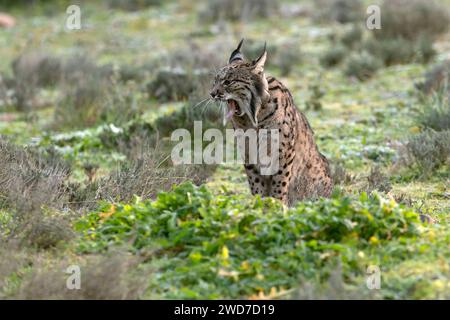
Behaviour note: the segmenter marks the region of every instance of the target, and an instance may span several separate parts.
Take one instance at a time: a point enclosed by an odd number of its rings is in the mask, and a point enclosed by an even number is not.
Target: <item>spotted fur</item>
[[[265,48],[261,56],[253,61],[246,61],[240,51],[242,44],[242,40],[238,47],[232,54],[227,65],[217,73],[211,95],[215,100],[228,101],[229,106],[235,102],[238,110],[231,119],[234,128],[245,130],[251,128],[258,130],[263,129],[274,129],[279,131],[279,171],[272,175],[261,175],[261,165],[248,163],[249,154],[244,154],[244,165],[252,193],[277,198],[288,205],[292,205],[295,201],[322,196],[326,197],[330,196],[333,185],[328,162],[325,156],[320,153],[314,140],[314,134],[304,114],[297,109],[289,90],[276,78],[264,75],[264,66],[267,55]]]

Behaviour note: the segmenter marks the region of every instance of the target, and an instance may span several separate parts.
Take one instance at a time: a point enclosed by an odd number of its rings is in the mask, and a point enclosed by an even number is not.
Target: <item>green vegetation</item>
[[[407,0],[393,0],[383,2],[381,9],[383,16],[383,27],[375,31],[375,35],[379,38],[396,38],[401,37],[407,39],[416,39],[420,37],[425,33],[433,37],[446,32],[448,29],[448,25],[450,20],[448,8],[439,1],[431,0],[432,1],[416,0],[409,1]]]
[[[301,203],[291,209],[283,208],[276,200],[255,198],[251,199],[244,195],[214,194],[206,187],[195,187],[188,183],[179,186],[169,193],[160,193],[155,201],[136,199],[131,204],[117,203],[105,203],[96,211],[82,218],[76,225],[76,230],[84,234],[77,248],[82,252],[101,252],[112,246],[125,245],[135,252],[150,251],[151,261],[160,266],[159,283],[149,288],[152,293],[165,298],[237,298],[271,290],[290,290],[299,277],[325,279],[339,260],[345,277],[364,274],[365,266],[385,258],[392,249],[389,261],[390,267],[419,253],[433,255],[436,251],[424,245],[418,215],[409,209],[375,195],[368,197],[364,192],[359,198],[337,195],[330,199]],[[405,287],[399,287],[397,294],[401,296],[406,294]]]
[[[347,55],[347,67],[344,72],[348,76],[354,77],[361,81],[369,79],[381,65],[388,66],[413,63],[430,63],[437,53],[434,47],[434,42],[439,36],[447,31],[450,21],[450,13],[447,7],[435,1],[417,0],[412,1],[402,0],[395,0],[391,1],[383,1],[380,10],[382,14],[382,27],[374,30],[366,30],[362,28],[362,18],[353,21],[352,26],[340,28],[330,36],[333,45],[321,56],[321,64],[326,67],[332,67],[338,65]],[[343,7],[345,12],[350,12],[354,2],[358,5],[362,5],[360,1],[347,1],[335,0],[331,6],[336,5]],[[348,49],[346,53],[344,48]]]
[[[430,174],[446,163],[450,155],[450,131],[448,130],[441,132],[436,132],[431,130],[427,130],[410,138],[408,142],[407,147],[410,152],[412,158],[420,168],[421,171],[425,174]]]
[[[381,66],[381,62],[376,58],[364,51],[363,53],[357,54],[352,55],[348,60],[347,65],[345,70],[345,74],[349,76],[353,76],[360,80],[365,80],[371,78],[375,73]]]

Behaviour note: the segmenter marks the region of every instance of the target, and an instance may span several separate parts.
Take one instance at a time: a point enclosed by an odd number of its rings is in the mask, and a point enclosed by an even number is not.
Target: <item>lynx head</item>
[[[264,66],[267,55],[265,44],[262,54],[256,59],[252,61],[246,61],[241,51],[243,38],[236,49],[232,52],[227,65],[221,68],[215,76],[213,87],[210,93],[211,97],[218,101],[223,101],[227,103],[226,119],[234,117],[248,117],[254,127],[258,126],[258,113],[262,103],[264,103],[269,99],[268,84],[264,72]]]

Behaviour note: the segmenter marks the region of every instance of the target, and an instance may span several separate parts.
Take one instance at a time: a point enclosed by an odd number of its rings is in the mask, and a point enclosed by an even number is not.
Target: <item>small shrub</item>
[[[364,16],[364,10],[363,3],[359,0],[321,0],[315,1],[316,7],[316,13],[315,20],[322,22],[329,22],[335,21],[341,23],[347,23],[362,20]]]
[[[449,23],[449,18],[448,9],[445,5],[433,0],[391,0],[384,1],[381,7],[382,19],[382,28],[374,30],[374,35],[379,39],[391,38],[396,39],[400,37],[410,40],[414,40],[424,34],[434,37],[447,31]]]
[[[0,180],[0,208],[6,208],[13,213],[9,223],[0,225],[0,227],[6,229],[2,234],[7,234],[10,238],[29,233],[31,243],[45,246],[43,238],[39,238],[39,234],[32,230],[50,231],[44,237],[48,235],[50,239],[48,243],[53,243],[54,235],[58,238],[62,234],[57,235],[56,229],[45,229],[45,225],[53,227],[55,220],[46,223],[45,216],[43,209],[47,208],[62,209],[67,199],[65,192],[70,171],[67,165],[55,155],[43,155],[34,150],[29,150],[17,147],[0,138]]]
[[[13,99],[13,103],[17,111],[28,112],[34,109],[34,101],[36,93],[36,87],[32,85],[28,85],[26,82],[22,82],[14,80],[15,85],[14,90]]]
[[[168,157],[154,149],[148,151],[139,158],[132,162],[123,164],[117,171],[113,172],[107,177],[96,182],[95,195],[96,199],[107,199],[111,201],[124,201],[128,202],[132,200],[134,196],[138,196],[143,199],[155,198],[158,192],[167,191],[173,186],[189,180],[196,184],[204,182],[209,175],[212,169],[201,165],[183,165],[171,166],[166,164]],[[93,196],[90,200],[94,200]]]
[[[145,9],[148,7],[153,6],[158,6],[162,4],[164,2],[161,0],[106,0],[107,4],[109,8],[114,9],[118,9],[128,11],[137,11]]]
[[[189,100],[181,109],[156,119],[154,124],[160,136],[165,137],[169,137],[174,130],[181,128],[183,128],[193,132],[194,125],[194,121],[202,121],[202,129],[214,128],[218,127],[222,116],[218,107],[209,103],[195,104]]]
[[[47,205],[48,206],[59,206],[65,181],[68,177],[70,171],[66,163],[65,163],[55,155],[44,155],[40,154],[35,150],[26,149],[19,147],[13,145],[0,136],[0,158],[2,165],[0,168],[0,175],[2,183],[0,186],[0,193],[2,200],[0,204],[10,206],[17,204],[23,208],[24,213],[29,210],[37,206]]]
[[[428,63],[435,57],[437,52],[436,51],[433,46],[433,42],[431,38],[425,34],[424,34],[419,37],[415,44],[415,53],[416,55],[415,60],[421,63]]]
[[[102,123],[113,123],[117,125],[121,125],[139,116],[143,110],[143,95],[140,93],[136,83],[119,83],[120,76],[111,65],[100,66],[93,62],[90,58],[76,55],[66,60],[63,66],[63,78],[61,82],[61,97],[57,103],[52,128],[56,129],[67,128],[82,128],[91,126]]]
[[[157,66],[153,65],[153,63],[149,62],[141,65],[131,65],[127,64],[121,65],[118,71],[119,75],[119,79],[123,82],[133,81],[137,82],[141,82],[148,78],[151,73],[156,71]]]
[[[175,69],[163,69],[158,72],[155,79],[147,85],[147,90],[150,96],[154,97],[160,101],[183,100],[187,99],[201,84],[202,80],[204,81],[209,74],[206,72],[198,70],[190,72],[180,68]]]
[[[440,92],[436,93],[430,98],[423,100],[424,105],[420,108],[416,117],[419,124],[423,127],[432,129],[436,131],[441,131],[450,130],[450,105],[449,96],[445,93],[448,89],[444,88],[440,90]]]
[[[25,82],[29,85],[33,85],[39,87],[54,86],[60,81],[61,75],[62,62],[60,58],[44,52],[40,50],[31,50],[23,53],[13,61],[12,68],[17,82]]]
[[[74,235],[68,220],[61,217],[49,216],[41,216],[32,220],[29,227],[23,235],[22,243],[31,247],[35,247],[39,249],[48,249],[54,247],[63,242],[69,241]]]
[[[113,79],[105,99],[101,105],[101,111],[96,121],[98,123],[112,123],[116,125],[121,126],[138,119],[142,114],[146,106],[143,95],[138,87],[135,83],[129,83],[121,85],[114,79]]]
[[[162,66],[171,69],[185,69],[192,70],[213,69],[224,64],[223,56],[216,53],[223,51],[229,50],[230,48],[229,44],[224,41],[218,41],[207,44],[202,44],[189,40],[188,42],[175,50],[171,50],[163,54],[149,65],[155,65],[159,70]],[[246,40],[246,47],[248,43]]]
[[[35,97],[39,88],[56,85],[61,78],[61,60],[54,56],[39,50],[32,50],[23,53],[13,61],[12,66],[14,76],[13,97],[13,103],[19,111],[30,111],[36,106]]]
[[[301,63],[302,59],[302,55],[299,43],[294,41],[289,41],[279,46],[277,50],[277,54],[273,56],[274,58],[273,64],[280,69],[282,76],[288,76],[292,71],[295,66]]]
[[[13,98],[12,89],[10,88],[11,84],[10,80],[6,78],[0,73],[0,110],[4,110],[9,107],[13,106]]]
[[[450,132],[449,130],[437,132],[432,130],[427,130],[419,134],[412,136],[407,142],[406,146],[409,157],[411,163],[417,165],[423,176],[428,176],[445,164],[448,164],[450,156]]]
[[[79,290],[72,290],[68,289],[66,283],[68,274],[64,272],[72,263],[68,261],[59,262],[50,264],[41,258],[34,262],[33,269],[24,278],[17,293],[13,296],[20,299],[47,300],[52,299],[75,300],[106,300],[137,299],[144,292],[147,287],[149,270],[141,269],[139,274],[136,272],[140,259],[117,250],[109,254],[104,256],[93,256],[87,257],[85,261],[79,263],[82,276],[81,286]]]
[[[322,86],[320,79],[315,80],[315,81],[308,85],[308,88],[310,92],[310,95],[308,99],[305,103],[306,110],[312,110],[317,111],[322,109],[322,99],[325,95],[325,92]]]
[[[366,50],[381,60],[385,66],[389,66],[399,64],[405,64],[410,63],[414,60],[415,54],[414,46],[412,42],[408,40],[401,38],[391,39],[390,37],[385,39],[379,39],[381,40],[373,39],[369,40],[364,44],[365,50]]]
[[[95,89],[101,90],[102,85],[112,76],[113,70],[110,65],[102,66],[97,65],[85,55],[78,54],[65,58],[54,56],[38,50],[32,50],[22,53],[12,64],[14,78],[12,82],[13,96],[14,103],[19,111],[28,111],[36,105],[36,96],[40,88],[47,87],[54,87],[58,85],[63,92],[62,96],[74,96],[80,86],[84,88],[74,100],[79,100],[86,96],[89,96]]]
[[[279,9],[279,2],[275,0],[251,0],[247,1],[239,0],[214,0],[209,2],[206,8],[199,13],[199,20],[202,22],[216,22],[221,20],[240,21],[238,20],[245,21],[257,18],[266,18],[278,13]]]
[[[264,49],[264,47],[265,43],[252,38],[248,38],[250,39],[245,39],[245,43],[244,43],[242,51],[245,57],[249,60],[251,60],[257,58],[261,53]],[[266,43],[266,49],[269,54],[273,57],[278,53],[279,46],[274,43]]]
[[[356,25],[353,25],[351,29],[342,35],[340,39],[341,43],[348,48],[353,48],[355,47],[362,41],[363,37],[363,32],[362,28],[355,24]]]
[[[345,73],[347,76],[354,77],[362,81],[371,78],[382,65],[382,62],[377,58],[364,51],[362,53],[354,54],[349,57],[345,70]]]
[[[426,72],[424,82],[416,84],[416,86],[419,90],[425,94],[430,94],[441,91],[445,88],[449,88],[448,87],[450,72],[450,61],[444,61],[443,63],[436,65]]]
[[[389,66],[399,64],[406,64],[414,62],[427,63],[434,57],[436,53],[433,47],[433,43],[429,36],[424,35],[413,41],[402,38],[386,38],[381,39],[373,38],[365,42],[364,45],[365,50],[382,60],[385,66]]]
[[[102,84],[91,78],[87,77],[85,81],[81,82],[74,86],[69,85],[64,88],[62,98],[57,104],[54,115],[53,129],[69,128],[73,129],[87,127],[94,125],[97,121],[102,111],[101,106],[107,93],[107,89]]]
[[[100,134],[101,143],[106,147],[125,155],[128,160],[132,161],[136,161],[141,158],[143,154],[147,153],[149,150],[153,150],[153,146],[157,145],[160,137],[155,129],[154,125],[142,119],[138,119],[131,121],[123,127],[123,131],[119,132],[116,129],[116,134],[110,130]]]
[[[346,169],[341,165],[339,163],[335,163],[332,167],[332,176],[333,182],[337,185],[345,185],[350,183],[354,178],[350,173],[348,173]]]
[[[78,85],[86,79],[93,79],[99,81],[99,85],[110,80],[110,79],[114,74],[113,66],[109,64],[103,65],[98,65],[89,54],[85,53],[77,53],[68,57],[63,60],[61,69],[62,75],[62,85]]]
[[[339,64],[343,61],[347,54],[347,52],[346,48],[340,45],[336,45],[331,47],[320,57],[320,64],[324,67],[328,68],[329,67],[333,67]]]
[[[108,91],[110,80],[107,74],[100,68],[87,56],[76,54],[65,61],[62,68],[63,72],[63,77],[61,87],[62,92],[61,97],[57,103],[54,115],[53,128],[57,129],[65,128],[81,128],[95,124],[102,110],[101,106],[104,101]]]
[[[367,177],[368,184],[367,188],[367,192],[378,191],[385,192],[385,193],[389,192],[392,188],[391,184],[388,177],[384,174],[382,172],[379,166],[375,166],[373,167],[372,167],[368,176]]]

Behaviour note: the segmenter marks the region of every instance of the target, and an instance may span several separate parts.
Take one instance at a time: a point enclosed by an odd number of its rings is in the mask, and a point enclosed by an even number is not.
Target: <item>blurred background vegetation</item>
[[[0,1],[0,298],[164,298],[247,297],[354,298],[449,298],[450,107],[447,81],[450,73],[449,0],[243,0],[186,1],[134,0],[78,1],[81,10],[81,30],[68,30],[66,26],[68,1]],[[300,111],[305,112],[314,130],[319,148],[331,161],[336,182],[336,200],[375,192],[408,208],[395,211],[400,216],[414,210],[423,220],[434,223],[420,226],[426,230],[416,243],[385,237],[383,241],[393,241],[379,252],[371,247],[378,234],[367,240],[367,247],[348,247],[349,255],[343,254],[337,274],[317,260],[320,255],[338,256],[341,249],[310,256],[314,264],[303,264],[287,255],[283,267],[291,271],[282,273],[274,252],[270,253],[267,279],[261,280],[260,254],[248,258],[256,264],[242,285],[233,290],[223,290],[237,281],[232,267],[220,264],[219,280],[215,279],[209,259],[223,263],[225,242],[209,258],[200,255],[201,241],[183,249],[171,238],[151,242],[139,255],[125,245],[128,238],[119,232],[109,253],[77,251],[82,232],[73,228],[76,221],[94,211],[94,216],[107,212],[97,211],[100,200],[109,204],[134,202],[136,197],[154,200],[158,194],[187,181],[196,185],[205,185],[217,196],[237,197],[233,205],[214,204],[222,210],[249,211],[264,216],[265,211],[257,207],[238,207],[238,197],[249,194],[246,177],[240,165],[196,166],[174,166],[170,161],[171,133],[178,128],[192,129],[194,120],[203,120],[203,128],[223,128],[218,106],[205,102],[215,70],[224,64],[240,38],[245,38],[244,52],[249,59],[256,58],[266,41],[268,50],[267,73],[280,79],[290,90]],[[65,293],[54,286],[62,276],[55,270],[73,260],[85,266],[88,274],[100,279],[77,296]],[[364,269],[358,268],[373,262],[386,264],[387,289],[370,296],[364,289]],[[376,3],[381,9],[381,30],[367,30],[366,7]],[[313,204],[312,209],[299,208],[297,214],[308,210],[327,216],[337,203]],[[196,268],[188,264],[175,273],[164,273],[186,257]],[[108,281],[108,269],[117,275],[117,281]],[[262,237],[275,247],[280,239]],[[185,199],[170,210],[182,209]],[[240,269],[246,260],[236,260]],[[97,227],[97,219],[86,228]],[[277,205],[266,210],[282,210]],[[223,230],[232,222],[224,221]],[[320,277],[310,270],[320,270]],[[331,244],[345,240],[330,240]]]

